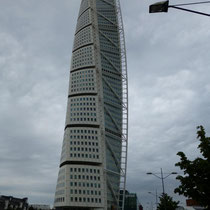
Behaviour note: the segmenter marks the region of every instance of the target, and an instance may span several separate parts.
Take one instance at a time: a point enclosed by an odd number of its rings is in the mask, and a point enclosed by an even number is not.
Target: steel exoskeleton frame
[[[123,24],[122,14],[121,9],[120,0],[116,0],[116,6],[118,21],[119,28],[120,48],[121,59],[122,75],[122,100],[123,106],[122,115],[122,141],[121,162],[121,172],[120,189],[120,193],[118,205],[121,201],[122,205],[118,209],[124,210],[125,193],[126,183],[127,162],[128,144],[128,84],[127,63],[127,58],[126,51],[125,36]]]
[[[121,156],[121,160],[119,164],[120,170],[120,186],[119,190],[118,195],[112,194],[114,195],[117,202],[118,210],[124,210],[125,193],[126,183],[127,158],[128,144],[128,85],[127,64],[126,48],[125,41],[125,37],[123,24],[121,8],[120,4],[120,0],[115,0],[116,10],[117,14],[117,18],[118,24],[115,23],[105,17],[99,12],[97,12],[97,14],[108,20],[111,24],[116,25],[118,25],[120,50],[121,63],[122,73],[121,71],[122,83],[122,97],[121,99],[119,98],[122,104],[122,137]],[[114,67],[115,67],[109,59],[102,53],[100,54]],[[112,186],[110,184],[108,179],[107,178],[108,185],[111,190],[112,190]],[[113,4],[112,4],[106,0],[101,0],[113,6],[115,5]],[[104,82],[112,89],[108,82],[104,79]],[[99,33],[101,33],[107,40],[108,38],[102,33],[99,29]],[[114,90],[111,91],[118,97]],[[106,172],[114,173],[111,171],[106,170]],[[110,150],[111,153],[112,151],[113,157],[115,156],[111,149]],[[109,116],[111,117],[113,121],[115,121],[111,116],[111,113]],[[111,44],[115,45],[113,42]],[[105,109],[107,112],[109,111]],[[115,125],[117,125],[116,122]]]
[[[123,23],[120,2],[120,0],[115,0],[115,1],[117,16],[119,35],[120,51],[121,63],[122,73],[121,71],[122,83],[122,97],[121,99],[119,98],[122,104],[122,137],[121,156],[121,160],[119,164],[120,170],[120,186],[119,191],[117,196],[112,190],[112,187],[107,178],[107,181],[108,185],[112,192],[115,197],[115,199],[117,203],[118,210],[124,210],[125,193],[126,183],[127,158],[128,144],[128,85],[127,64],[126,47],[125,43],[125,39]],[[101,16],[109,21],[111,24],[116,25],[116,23],[115,23],[103,16],[100,12],[96,12],[96,14]],[[100,52],[103,57],[115,68],[115,67],[109,59],[101,52]],[[111,88],[114,94],[118,97],[114,90],[111,87],[107,81],[103,78],[104,82]],[[102,34],[106,39],[110,39],[105,35],[101,32],[101,31],[97,29],[99,34]],[[113,173],[115,172],[111,171],[105,169],[106,173]],[[109,2],[105,0],[101,0],[113,6],[115,6]],[[110,147],[109,148],[110,152],[115,156]],[[108,109],[107,111],[105,107],[105,111],[109,114]],[[109,116],[111,117],[113,121],[115,121],[110,114]],[[109,146],[108,142],[105,143]],[[117,125],[116,122],[115,125]]]

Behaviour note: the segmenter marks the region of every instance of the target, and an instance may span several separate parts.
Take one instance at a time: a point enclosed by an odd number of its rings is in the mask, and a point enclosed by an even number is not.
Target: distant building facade
[[[199,206],[199,203],[196,201],[192,199],[187,199],[186,201],[186,205],[189,206]]]
[[[28,209],[28,198],[17,198],[10,196],[6,196],[2,195],[1,197],[0,195],[0,210],[5,210],[9,208],[13,209],[26,210]]]
[[[129,193],[126,189],[125,193],[124,204],[124,210],[143,210],[143,209],[142,205],[139,204],[137,195],[135,194],[137,193]],[[122,206],[122,205],[121,201],[119,205]]]
[[[179,206],[179,207],[175,209],[177,210],[204,210],[205,208],[201,206],[200,205],[198,202],[192,199],[187,199],[186,202],[186,206],[182,207],[184,206]]]
[[[187,199],[186,202],[187,208],[185,209],[189,209],[189,207],[190,207],[196,210],[202,210],[206,208],[200,206],[200,204],[196,201],[192,199]]]
[[[30,206],[37,210],[50,210],[50,208],[51,210],[50,205],[34,204],[31,204]]]
[[[129,193],[125,194],[125,199],[124,210],[137,210],[138,208],[138,199],[136,193]]]

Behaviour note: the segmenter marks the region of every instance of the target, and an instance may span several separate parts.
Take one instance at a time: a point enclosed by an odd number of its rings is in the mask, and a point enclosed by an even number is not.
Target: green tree
[[[169,196],[165,193],[163,193],[160,198],[160,202],[158,204],[157,209],[160,210],[175,210],[178,206],[179,202],[173,201],[172,197]]]
[[[199,139],[200,143],[198,146],[198,148],[203,157],[203,158],[199,157],[192,161],[189,160],[183,152],[178,152],[177,155],[180,156],[180,162],[176,163],[175,166],[178,166],[184,172],[184,176],[179,175],[176,179],[180,181],[181,185],[177,188],[174,191],[174,192],[192,199],[196,201],[202,206],[206,207],[206,209],[210,210],[210,137],[206,137],[205,128],[204,130],[203,126],[198,126],[197,129],[197,138]]]

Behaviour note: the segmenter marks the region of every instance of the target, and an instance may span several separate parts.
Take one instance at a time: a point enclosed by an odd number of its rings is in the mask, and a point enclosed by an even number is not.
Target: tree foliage
[[[173,201],[172,197],[169,196],[165,193],[163,193],[160,198],[160,202],[158,204],[157,209],[160,210],[175,210],[178,206],[179,202]]]
[[[184,172],[184,176],[179,175],[176,179],[180,181],[181,185],[177,188],[174,191],[174,192],[192,199],[196,201],[202,206],[207,207],[207,209],[210,209],[210,137],[206,137],[205,128],[204,130],[203,126],[198,126],[197,137],[198,138],[200,142],[198,148],[203,157],[203,158],[199,157],[192,161],[189,160],[183,152],[178,152],[177,155],[180,156],[180,162],[176,163],[175,166],[178,166]]]

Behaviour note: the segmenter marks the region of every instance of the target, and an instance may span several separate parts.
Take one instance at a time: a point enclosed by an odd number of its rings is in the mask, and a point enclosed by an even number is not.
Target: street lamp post
[[[165,179],[171,175],[174,175],[178,173],[176,172],[172,172],[168,174],[164,177],[163,175],[163,171],[161,167],[161,176],[159,176],[155,173],[149,172],[147,172],[147,175],[152,175],[160,179],[161,179],[162,182],[163,196],[165,195],[164,178]],[[164,204],[165,210],[166,210],[166,203],[164,199]]]
[[[199,4],[203,4],[210,3],[210,1],[208,1],[196,2],[183,4],[169,5],[169,0],[166,1],[164,1],[158,2],[149,6],[149,13],[155,13],[164,12],[168,12],[168,8],[172,8],[185,11],[198,14],[200,15],[209,16],[210,18],[210,14],[205,13],[189,9],[187,9],[179,6],[185,6]]]
[[[156,188],[156,193],[155,194],[151,192],[147,192],[150,194],[154,196],[155,196],[156,200],[156,210],[158,205],[158,199],[157,190]]]
[[[160,179],[161,179],[162,183],[163,194],[165,194],[164,179],[165,179],[171,175],[174,175],[178,173],[176,172],[172,172],[168,174],[164,177],[163,175],[163,171],[161,167],[161,176],[158,176],[156,173],[148,172],[147,175],[152,175]]]
[[[165,194],[164,181],[162,169],[161,167],[161,177],[163,190],[163,194]]]

